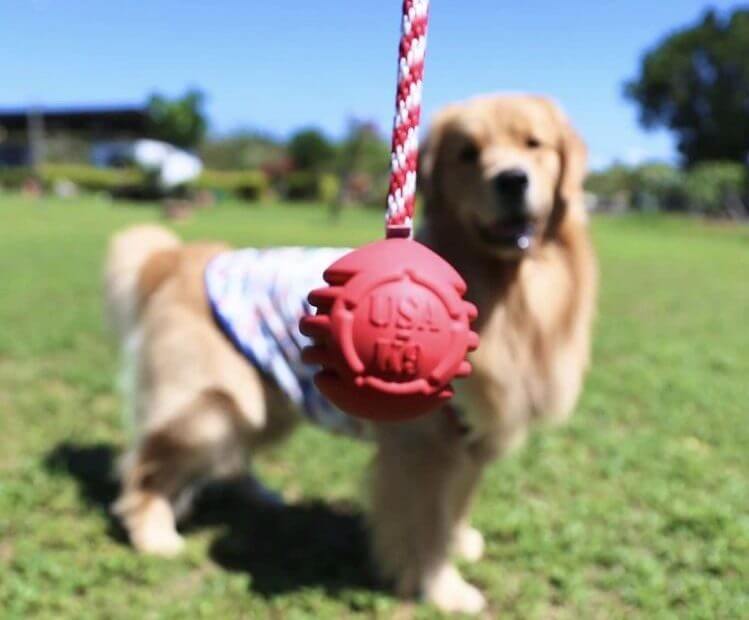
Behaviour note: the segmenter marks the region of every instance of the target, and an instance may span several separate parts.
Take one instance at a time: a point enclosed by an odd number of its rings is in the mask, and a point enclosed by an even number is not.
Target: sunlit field
[[[525,448],[491,468],[476,506],[475,523],[486,535],[487,553],[482,563],[463,566],[466,576],[488,594],[491,618],[741,618],[749,613],[749,229],[690,220],[632,216],[594,218],[593,229],[602,264],[602,294],[595,346],[595,363],[577,413],[568,427],[536,433]],[[126,438],[116,386],[117,355],[101,321],[100,272],[107,235],[126,224],[158,219],[158,209],[93,200],[28,200],[6,195],[0,198],[0,618],[421,618],[438,616],[430,607],[399,601],[377,585],[368,563],[362,487],[371,447],[306,429],[256,463],[259,475],[288,500],[287,509],[254,511],[224,487],[206,496],[186,528],[187,553],[176,561],[135,556],[107,509],[118,488],[112,471]],[[323,207],[227,203],[200,212],[175,228],[187,238],[225,239],[240,245],[300,244],[356,245],[382,234],[381,212],[349,210],[336,225]]]

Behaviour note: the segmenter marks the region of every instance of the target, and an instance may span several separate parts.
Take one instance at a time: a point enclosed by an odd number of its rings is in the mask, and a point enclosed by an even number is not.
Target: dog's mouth
[[[536,223],[526,217],[514,217],[497,219],[489,223],[476,221],[476,227],[479,237],[483,243],[498,249],[524,252],[530,248],[536,233]]]

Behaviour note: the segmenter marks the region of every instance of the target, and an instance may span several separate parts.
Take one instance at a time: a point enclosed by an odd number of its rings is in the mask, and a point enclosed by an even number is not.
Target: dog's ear
[[[419,155],[418,189],[428,204],[435,192],[436,181],[435,177],[439,159],[445,135],[458,110],[458,106],[452,105],[444,108],[433,118],[427,133],[422,140]]]
[[[560,158],[560,171],[555,192],[555,202],[549,225],[548,234],[553,235],[565,220],[575,220],[581,222],[585,222],[587,218],[584,205],[584,192],[583,185],[587,171],[587,148],[584,142],[572,125],[560,106],[552,100],[541,96],[534,96],[533,99],[547,110],[557,128],[558,134],[558,141],[557,146]]]
[[[424,137],[423,136],[419,152],[418,188],[425,200],[429,202],[433,194],[433,187],[434,171],[440,146],[442,129],[440,123],[435,121],[432,124]]]
[[[587,148],[583,140],[567,119],[560,112],[561,134],[560,145],[561,169],[557,192],[557,201],[567,217],[583,220],[585,219],[584,200],[584,191],[583,186],[587,170]]]

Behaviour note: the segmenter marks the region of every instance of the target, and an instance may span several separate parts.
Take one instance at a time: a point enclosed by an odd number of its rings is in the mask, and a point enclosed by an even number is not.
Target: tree
[[[353,119],[349,123],[348,131],[340,145],[338,156],[340,169],[345,172],[362,173],[378,176],[388,173],[390,162],[390,149],[388,144],[381,135],[375,123]]]
[[[294,134],[289,141],[287,148],[289,154],[298,170],[317,172],[330,168],[335,159],[336,150],[334,146],[322,132],[313,128],[301,130]]]
[[[749,154],[749,9],[737,9],[728,16],[722,16],[711,10],[695,25],[669,35],[643,57],[639,75],[625,85],[625,95],[640,106],[640,123],[646,128],[664,126],[672,130],[678,138],[678,147],[687,165],[706,160],[731,160],[745,163]]]
[[[161,140],[182,148],[194,148],[198,146],[204,137],[207,129],[207,122],[204,110],[205,95],[200,91],[193,89],[187,91],[183,96],[175,99],[169,99],[159,94],[152,95],[148,102],[149,125],[148,130],[149,136],[155,139]]]
[[[385,199],[390,162],[390,149],[388,144],[382,137],[375,123],[353,119],[349,123],[348,131],[339,147],[337,168],[342,179],[341,192],[335,205],[338,210],[345,203],[352,202],[381,204]]]
[[[210,137],[203,141],[199,150],[199,154],[208,168],[222,170],[252,169],[257,170],[274,165],[285,160],[287,156],[286,149],[280,142],[269,135],[252,131],[243,131],[238,133],[217,137]]]

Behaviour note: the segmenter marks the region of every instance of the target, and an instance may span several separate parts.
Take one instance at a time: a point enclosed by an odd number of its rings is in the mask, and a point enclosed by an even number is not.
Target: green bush
[[[127,188],[141,186],[145,181],[143,174],[135,168],[100,168],[86,165],[64,164],[45,164],[41,168],[37,176],[46,189],[52,189],[57,182],[67,181],[72,182],[83,192],[105,192],[114,193]]]
[[[264,134],[253,132],[242,132],[228,136],[209,138],[203,141],[198,150],[198,154],[206,167],[211,170],[260,170],[269,165],[274,165],[286,159],[285,147],[275,139]]]
[[[311,201],[320,201],[330,203],[336,200],[340,187],[340,183],[337,177],[332,174],[320,174],[310,171],[297,171],[289,174],[285,180],[285,197],[290,200]]]
[[[9,189],[20,189],[27,178],[38,179],[47,190],[51,190],[58,182],[69,181],[76,185],[82,192],[106,192],[117,194],[139,190],[148,190],[150,185],[148,176],[134,168],[99,168],[87,165],[67,164],[45,164],[38,172],[28,168],[0,168],[0,186]],[[263,172],[254,170],[242,171],[219,171],[207,170],[189,187],[225,193],[244,200],[259,200],[268,192],[268,180]],[[148,193],[149,198],[155,197]]]
[[[324,170],[330,170],[335,161],[336,147],[323,132],[315,128],[307,128],[296,132],[287,143],[287,150],[296,168],[308,172],[320,172]]]
[[[686,172],[667,164],[653,163],[631,168],[621,165],[615,165],[606,170],[590,174],[586,181],[586,188],[604,202],[621,201],[636,209],[647,210],[689,211],[711,215],[746,215],[749,199],[749,181],[746,167],[740,163],[719,161],[700,164]]]
[[[591,172],[586,179],[585,186],[586,190],[605,200],[615,199],[623,196],[628,200],[632,193],[634,185],[634,176],[633,172],[629,167],[619,164],[615,164],[607,169],[599,172]]]
[[[330,204],[337,200],[340,190],[340,180],[335,174],[322,174],[319,179],[319,199],[326,204]]]
[[[686,209],[686,201],[684,187],[685,181],[683,172],[677,168],[668,164],[658,163],[641,165],[632,172],[631,177],[632,194],[631,198],[633,207],[644,211],[667,210],[673,211]]]
[[[379,209],[383,208],[389,191],[389,185],[390,181],[389,174],[385,174],[373,178],[368,192],[362,196],[360,201],[363,205]]]
[[[37,179],[45,189],[50,190],[59,182],[66,181],[71,182],[83,192],[115,192],[125,188],[142,185],[144,179],[141,173],[135,169],[127,168],[120,169],[108,168],[98,168],[86,165],[68,164],[45,164],[37,171],[30,168],[0,168],[0,185],[9,189],[20,189],[25,181],[29,179]]]
[[[248,201],[260,200],[267,194],[269,185],[266,175],[261,171],[254,170],[238,171],[227,171],[205,170],[199,178],[191,184],[193,188],[226,193]]]
[[[310,171],[297,171],[289,174],[285,180],[285,197],[290,200],[317,200],[319,187],[317,174]]]
[[[26,180],[36,176],[34,172],[31,168],[13,167],[0,167],[0,186],[4,189],[17,190],[21,188]]]
[[[737,215],[746,213],[747,175],[747,170],[744,165],[733,162],[723,162],[718,161],[701,163],[689,170],[686,176],[685,189],[686,197],[690,210],[710,215]]]

